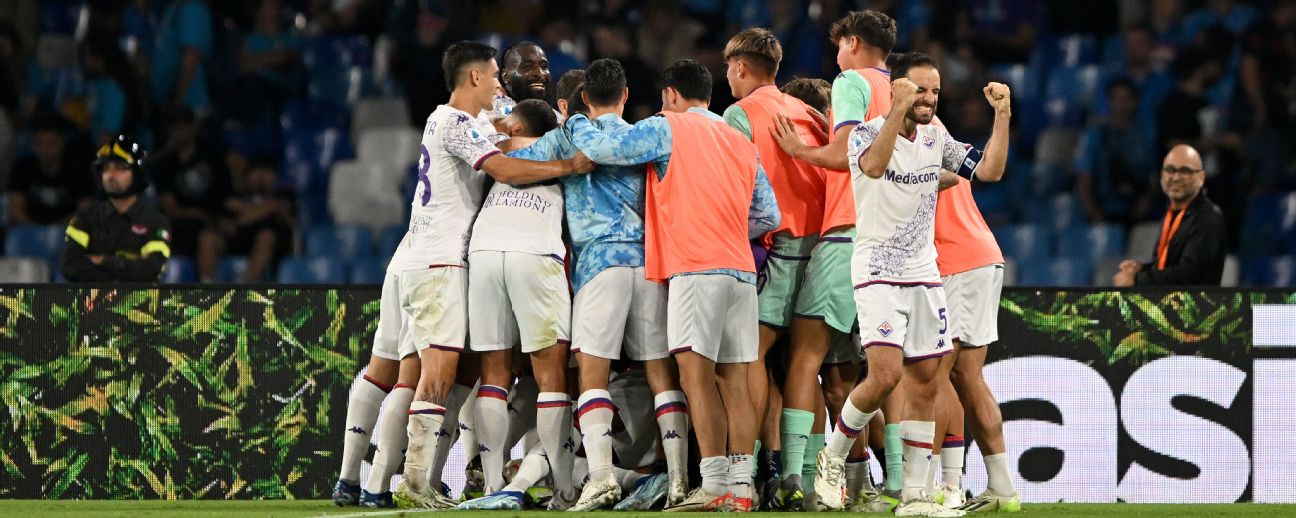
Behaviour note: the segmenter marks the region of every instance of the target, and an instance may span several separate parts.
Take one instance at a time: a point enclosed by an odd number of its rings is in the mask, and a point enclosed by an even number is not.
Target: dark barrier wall
[[[319,497],[327,494],[337,470],[348,387],[366,360],[378,313],[377,288],[234,289],[96,289],[50,286],[0,288],[0,395],[9,414],[0,429],[0,496],[30,498],[246,498]],[[1296,480],[1284,466],[1293,421],[1288,402],[1296,386],[1296,316],[1296,294],[1273,291],[1137,292],[1005,289],[1000,315],[1001,341],[991,346],[986,378],[1003,403],[1010,457],[1017,470],[1019,488],[1027,501],[1296,501]],[[969,447],[968,486],[984,487],[983,463],[975,447]],[[1253,327],[1264,327],[1267,347],[1253,346]]]

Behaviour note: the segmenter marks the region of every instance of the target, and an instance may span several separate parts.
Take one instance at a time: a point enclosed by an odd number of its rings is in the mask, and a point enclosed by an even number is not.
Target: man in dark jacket
[[[61,269],[64,277],[73,282],[157,282],[170,253],[170,226],[168,220],[154,208],[139,200],[139,195],[148,184],[142,168],[146,153],[138,143],[126,136],[119,136],[97,151],[94,167],[96,179],[107,199],[96,202],[78,211],[68,225],[61,260]]]
[[[1162,189],[1169,199],[1169,208],[1163,220],[1161,233],[1151,262],[1141,264],[1132,260],[1124,260],[1112,281],[1119,287],[1138,285],[1219,285],[1221,281],[1226,247],[1225,222],[1221,209],[1207,197],[1203,189],[1205,177],[1201,156],[1193,147],[1181,144],[1172,148],[1163,161],[1160,179]]]

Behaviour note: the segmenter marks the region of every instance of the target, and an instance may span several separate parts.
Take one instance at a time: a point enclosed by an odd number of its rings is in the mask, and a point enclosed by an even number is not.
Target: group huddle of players
[[[409,228],[387,269],[371,362],[350,394],[341,471],[333,497],[339,505],[444,509],[658,509],[669,511],[858,510],[909,516],[961,516],[966,511],[1017,511],[1021,506],[1009,472],[998,405],[981,375],[986,345],[995,341],[1003,258],[971,195],[971,182],[1000,180],[1007,155],[1011,95],[1006,85],[991,82],[982,91],[995,113],[993,132],[982,151],[953,139],[935,117],[941,79],[934,60],[920,53],[894,54],[895,21],[868,9],[849,13],[830,28],[841,72],[833,82],[799,78],[780,88],[774,83],[783,48],[771,31],[758,28],[737,33],[724,48],[727,81],[737,102],[719,115],[708,110],[713,79],[705,67],[687,58],[668,67],[661,76],[662,112],[631,125],[622,116],[628,93],[623,67],[603,58],[561,77],[553,90],[545,52],[533,43],[515,44],[496,59],[496,49],[472,41],[453,44],[442,58],[451,98],[427,117]],[[970,499],[962,485],[965,421],[983,452],[989,483],[983,494]],[[470,460],[462,500],[451,499],[441,471],[456,440]],[[379,434],[368,481],[358,478],[376,424]],[[876,486],[870,473],[871,450],[884,470],[884,482]],[[510,462],[508,452],[520,443],[525,456]],[[403,475],[394,491],[389,481],[403,463]]]

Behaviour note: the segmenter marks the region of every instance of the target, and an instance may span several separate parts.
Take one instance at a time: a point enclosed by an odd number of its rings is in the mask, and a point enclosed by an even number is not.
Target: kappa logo
[[[464,424],[460,423],[458,426],[461,431],[471,431],[470,427]]]
[[[479,452],[483,452],[484,453],[493,451],[484,445],[479,443]]]
[[[681,437],[676,430],[672,429],[668,430],[664,436],[664,439],[680,439]]]
[[[888,321],[883,321],[876,329],[881,336],[886,337],[890,335],[893,331],[892,327]]]
[[[439,428],[434,434],[434,436],[439,437],[446,437],[450,436],[450,433],[444,428]]]
[[[348,429],[348,432],[355,433],[363,435],[367,433],[366,432],[363,428],[361,428],[357,426],[356,427],[352,427]]]

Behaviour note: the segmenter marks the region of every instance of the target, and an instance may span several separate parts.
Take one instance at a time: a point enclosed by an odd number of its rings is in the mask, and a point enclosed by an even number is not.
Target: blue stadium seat
[[[218,282],[230,283],[239,282],[240,278],[247,269],[247,258],[243,256],[227,256],[221,258],[218,262],[216,276]]]
[[[330,101],[316,100],[294,100],[284,103],[280,117],[280,126],[286,132],[317,129],[326,127],[344,129],[349,126],[350,112],[346,107]]]
[[[291,257],[281,261],[278,271],[278,282],[294,284],[338,284],[347,282],[347,265],[344,259],[332,257]]]
[[[66,227],[58,225],[33,225],[31,226],[20,226],[9,228],[5,238],[5,255],[11,257],[32,257],[41,258],[57,264],[61,248],[63,246]]]
[[[1124,257],[1125,232],[1122,226],[1111,224],[1097,224],[1084,227],[1080,227],[1059,232],[1057,238],[1059,256],[1063,257],[1088,260],[1092,262],[1106,259]]]
[[[1050,232],[1042,225],[1030,223],[1006,225],[992,229],[1004,255],[1019,263],[1024,272],[1028,264],[1042,261],[1051,255]]]
[[[350,259],[373,257],[373,240],[367,228],[356,225],[317,225],[306,233],[304,246],[306,256],[329,256]]]
[[[1066,66],[1055,68],[1050,72],[1044,89],[1045,110],[1050,123],[1070,127],[1078,127],[1083,124],[1086,110],[1093,98],[1099,75],[1099,69],[1095,64],[1076,67]]]
[[[1086,259],[1064,258],[1035,260],[1019,264],[1020,271],[1018,284],[1025,286],[1089,286],[1093,276],[1093,267],[1092,262]]]
[[[285,140],[283,172],[286,179],[297,193],[303,193],[311,189],[323,190],[327,188],[328,172],[334,163],[343,159],[351,158],[354,154],[347,132],[343,129],[326,127],[319,129],[309,129],[295,130],[287,134]]]
[[[382,231],[379,240],[379,245],[378,256],[381,258],[389,258],[393,255],[400,243],[406,233],[407,227],[403,225],[395,225],[386,227]]]
[[[1296,285],[1296,262],[1292,256],[1270,256],[1268,257],[1256,257],[1248,259],[1243,262],[1242,275],[1243,285],[1257,287],[1288,287]]]
[[[167,262],[162,272],[161,278],[161,282],[165,284],[192,283],[198,280],[194,263],[190,258],[183,256],[173,256]]]
[[[1286,235],[1296,231],[1296,193],[1270,193],[1254,196],[1248,203],[1242,231],[1242,255],[1257,257],[1277,254],[1283,252]],[[1290,244],[1296,245],[1296,240]]]
[[[349,282],[355,284],[382,284],[386,274],[387,259],[383,258],[370,257],[368,258],[359,258],[352,261]]]

